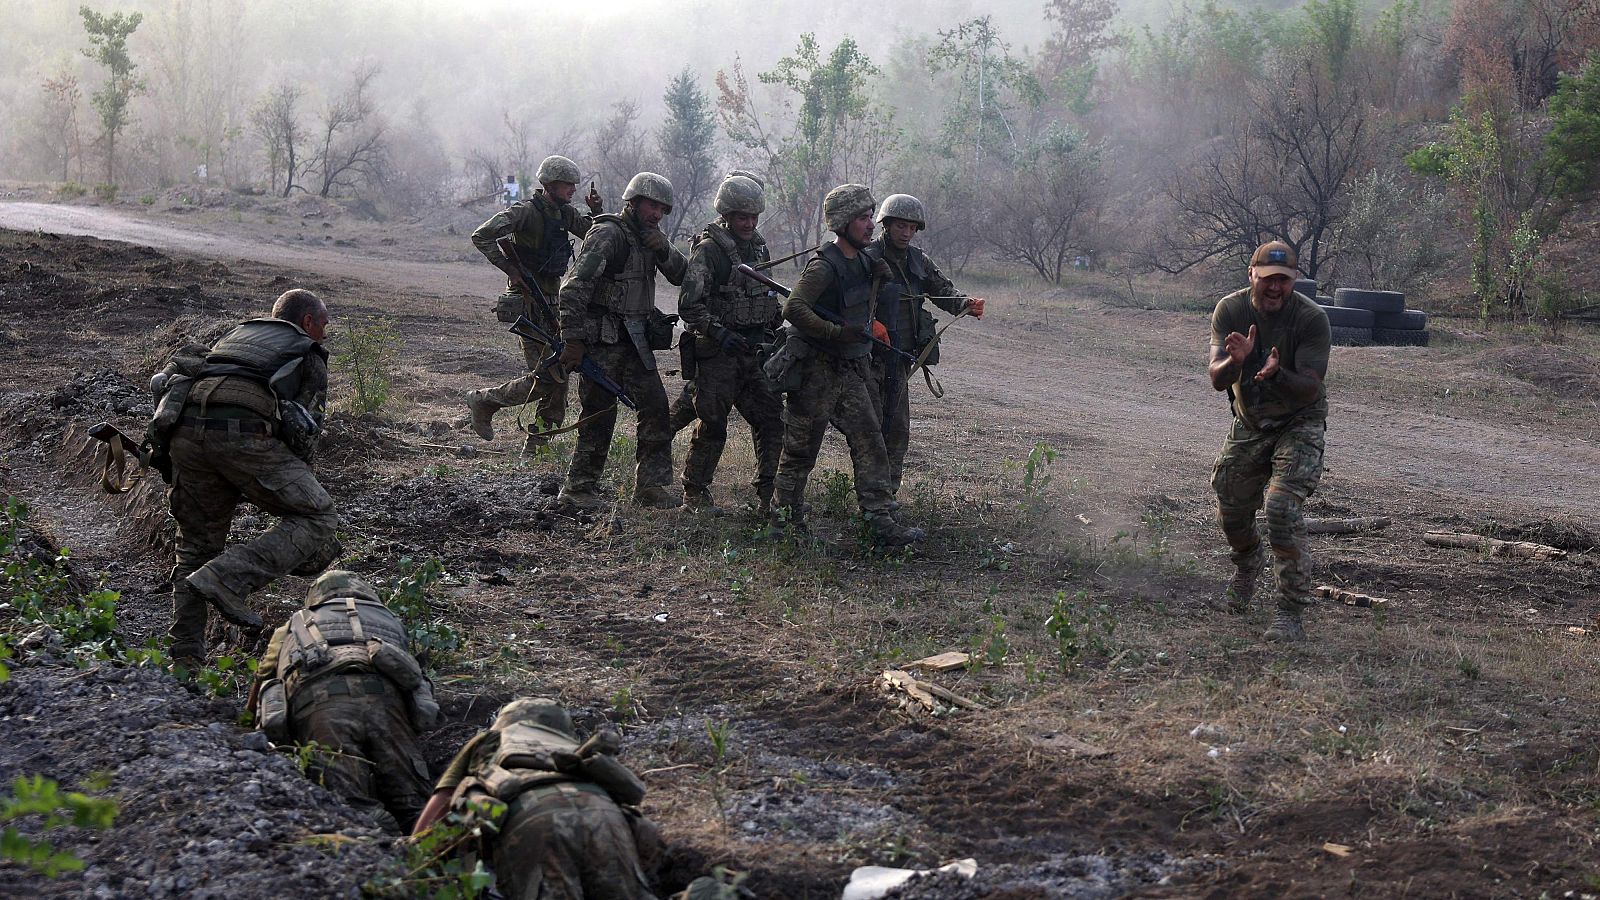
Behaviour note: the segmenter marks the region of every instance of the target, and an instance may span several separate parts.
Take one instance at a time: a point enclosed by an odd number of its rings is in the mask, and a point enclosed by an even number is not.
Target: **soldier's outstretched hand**
[[[1273,347],[1266,361],[1258,372],[1254,377],[1254,381],[1263,381],[1278,373],[1280,363],[1279,350]]]
[[[981,319],[983,317],[985,305],[985,299],[980,297],[974,297],[968,299],[966,306],[969,313],[972,317]]]
[[[584,199],[586,204],[592,213],[597,215],[603,212],[603,201],[595,186],[595,182],[591,181],[590,190]]]
[[[1224,349],[1235,364],[1242,364],[1254,353],[1257,336],[1257,327],[1252,324],[1247,335],[1242,335],[1237,332],[1233,332],[1226,336],[1224,343]]]

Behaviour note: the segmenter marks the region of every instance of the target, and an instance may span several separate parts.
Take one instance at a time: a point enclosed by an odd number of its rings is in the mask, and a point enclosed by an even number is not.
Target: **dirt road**
[[[1118,496],[1204,497],[1211,460],[1228,424],[1223,402],[1204,382],[1199,369],[1206,336],[1204,319],[1194,314],[1148,313],[1128,321],[1074,309],[1045,326],[1036,308],[1001,302],[985,322],[964,322],[948,334],[947,364],[939,369],[949,397],[937,402],[915,387],[916,459],[999,452],[1018,460],[1040,439],[1065,451],[1064,466],[1075,475],[1093,480],[1084,491],[1113,509]],[[1375,508],[1481,510],[1507,518],[1560,514],[1586,519],[1600,490],[1600,453],[1587,423],[1558,418],[1553,424],[1523,421],[1519,411],[1460,408],[1446,392],[1454,377],[1445,353],[1387,348],[1338,348],[1333,363],[1328,452],[1328,480],[1341,483]],[[241,225],[234,234],[107,209],[35,203],[0,203],[0,227],[89,235],[229,260],[247,259],[447,300],[471,298],[458,306],[462,325],[482,325],[481,299],[498,290],[498,275],[480,262],[408,262],[418,248],[385,248],[381,258],[366,250],[280,243]],[[1422,377],[1438,381],[1433,403],[1389,399],[1382,387],[1346,389],[1350,371],[1432,366]]]

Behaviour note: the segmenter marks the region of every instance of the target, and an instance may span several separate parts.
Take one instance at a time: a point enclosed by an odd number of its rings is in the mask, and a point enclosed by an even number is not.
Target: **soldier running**
[[[720,217],[695,238],[677,306],[685,329],[685,387],[673,410],[673,423],[698,420],[683,468],[684,501],[692,508],[718,513],[710,488],[726,442],[729,412],[736,408],[751,428],[756,457],[755,492],[762,516],[770,512],[774,479],[783,445],[782,401],[772,389],[755,352],[758,345],[769,342],[781,319],[779,299],[768,287],[737,273],[734,267],[741,263],[757,266],[770,258],[765,240],[756,229],[765,208],[762,185],[747,176],[735,175],[726,178],[715,194],[714,205]]]
[[[1212,473],[1220,523],[1230,546],[1236,570],[1224,597],[1227,610],[1240,615],[1248,610],[1263,562],[1263,550],[1254,519],[1266,491],[1267,524],[1278,591],[1278,612],[1264,639],[1274,642],[1304,641],[1301,613],[1311,601],[1311,563],[1301,505],[1316,489],[1321,477],[1327,409],[1324,381],[1330,354],[1330,328],[1326,313],[1313,301],[1293,291],[1298,272],[1295,250],[1281,241],[1262,244],[1253,254],[1248,272],[1251,286],[1222,298],[1213,312],[1208,373],[1214,390],[1230,392],[1235,420]]]
[[[497,318],[507,322],[516,320],[515,310],[553,333],[557,327],[538,307],[534,300],[517,290],[515,270],[496,242],[511,236],[525,265],[534,275],[537,286],[554,310],[561,278],[574,254],[568,235],[584,238],[594,222],[570,204],[582,174],[574,162],[557,154],[543,159],[536,172],[542,187],[526,200],[514,203],[478,227],[471,236],[472,244],[495,266],[508,274],[508,286],[497,302]],[[538,433],[545,427],[559,427],[564,421],[568,399],[568,384],[536,369],[549,348],[534,340],[520,338],[527,374],[492,388],[471,391],[466,398],[473,430],[486,441],[494,438],[493,415],[502,408],[534,404],[536,411],[522,450],[528,453],[544,445],[548,439]],[[584,199],[593,216],[604,209],[601,197],[592,189]]]
[[[915,358],[927,353],[923,366],[937,364],[939,347],[929,348],[935,333],[933,316],[925,309],[926,301],[955,316],[964,312],[981,319],[985,304],[984,298],[968,298],[958,290],[921,249],[911,244],[916,233],[926,228],[926,214],[922,202],[909,194],[892,194],[880,204],[876,217],[884,232],[869,248],[885,260],[893,276],[885,282],[877,304],[877,319],[885,325],[892,347]],[[884,433],[889,462],[892,492],[899,494],[910,435],[909,375],[913,360],[882,347],[875,347],[872,359],[873,392]]]

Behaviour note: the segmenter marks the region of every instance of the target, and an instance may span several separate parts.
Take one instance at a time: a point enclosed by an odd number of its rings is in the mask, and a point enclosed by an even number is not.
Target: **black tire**
[[[1374,320],[1375,314],[1369,310],[1345,308],[1334,306],[1324,306],[1323,308],[1328,317],[1330,326],[1347,328],[1370,329],[1374,326]]]
[[[1330,327],[1332,345],[1341,346],[1367,346],[1373,342],[1373,330],[1368,328],[1337,326]]]
[[[1424,347],[1429,345],[1429,332],[1425,330],[1403,329],[1384,329],[1374,328],[1372,332],[1374,343],[1387,346],[1413,346]]]
[[[1318,282],[1311,279],[1300,279],[1295,282],[1294,290],[1309,298],[1315,298],[1317,295]]]
[[[1404,310],[1398,313],[1376,313],[1373,323],[1373,327],[1391,330],[1422,330],[1426,328],[1427,322],[1427,313],[1420,310]]]
[[[1396,292],[1342,288],[1335,291],[1335,302],[1338,307],[1365,309],[1380,313],[1397,313],[1404,310],[1404,293]]]

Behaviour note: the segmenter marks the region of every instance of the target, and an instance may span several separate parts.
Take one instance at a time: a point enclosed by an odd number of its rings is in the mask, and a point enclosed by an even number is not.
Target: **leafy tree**
[[[1099,210],[1099,167],[1104,148],[1088,142],[1081,132],[1057,124],[1019,153],[1007,177],[994,186],[988,223],[981,233],[1000,258],[1029,266],[1045,281],[1059,284],[1073,257],[1085,251],[1087,235]]]
[[[985,157],[985,147],[1004,146],[1007,159],[1020,149],[1017,131],[1013,126],[1010,113],[1018,106],[1037,107],[1045,96],[1026,61],[1010,53],[1010,45],[1000,39],[989,15],[963,22],[949,30],[939,32],[940,41],[928,54],[929,70],[935,74],[952,70],[957,76],[955,96],[946,115],[945,128],[946,139],[950,146],[972,147],[970,157],[974,165],[981,165]]]
[[[1578,73],[1562,75],[1557,89],[1548,106],[1553,127],[1546,140],[1546,165],[1556,173],[1556,191],[1565,196],[1585,194],[1600,186],[1600,51],[1590,56],[1586,64]]]
[[[116,137],[131,122],[128,108],[133,96],[144,88],[144,82],[133,74],[137,67],[128,53],[127,40],[143,20],[139,12],[102,14],[82,5],[79,10],[91,46],[83,50],[84,55],[100,63],[107,70],[107,82],[92,95],[92,102],[100,116],[106,161],[106,184],[114,184]]]
[[[55,76],[43,81],[44,102],[40,124],[41,134],[52,158],[59,158],[61,182],[68,181],[72,159],[78,159],[81,179],[82,155],[81,138],[78,120],[78,109],[82,99],[82,92],[77,77],[64,68]]]
[[[1044,46],[1041,61],[1041,70],[1065,105],[1081,114],[1088,111],[1088,93],[1094,82],[1099,56],[1106,51],[1124,44],[1124,36],[1111,30],[1110,25],[1120,6],[1115,0],[1047,0],[1044,10],[1045,19],[1051,23],[1052,31]]]
[[[666,175],[673,184],[676,203],[672,234],[681,234],[686,216],[700,205],[716,182],[714,147],[717,124],[710,100],[691,71],[686,67],[670,83],[663,97],[667,110],[667,118],[658,135],[658,144]]]

